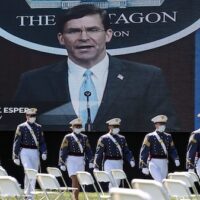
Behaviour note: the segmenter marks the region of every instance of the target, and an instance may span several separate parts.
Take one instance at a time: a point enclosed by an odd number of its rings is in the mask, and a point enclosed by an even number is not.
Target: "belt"
[[[84,154],[83,153],[79,153],[71,152],[67,155],[76,156],[84,156]]]
[[[118,157],[114,156],[113,157],[109,156],[105,156],[105,160],[122,160],[122,157]]]
[[[25,145],[24,144],[20,146],[23,148],[32,149],[38,149],[37,146]]]
[[[167,159],[167,156],[165,155],[152,155],[149,157],[153,158],[160,159]]]

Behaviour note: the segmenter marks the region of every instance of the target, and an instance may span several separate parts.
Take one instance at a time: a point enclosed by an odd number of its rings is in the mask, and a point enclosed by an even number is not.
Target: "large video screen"
[[[168,117],[167,127],[168,131],[183,132],[191,132],[200,125],[197,115],[200,111],[200,74],[200,30],[200,11],[200,2],[195,0],[190,1],[186,0],[178,1],[161,0],[119,1],[87,1],[107,11],[113,32],[111,41],[107,42],[107,55],[104,60],[89,68],[93,73],[92,80],[94,87],[89,89],[90,94],[83,93],[85,100],[83,105],[80,95],[82,82],[78,73],[70,74],[73,64],[68,61],[68,53],[58,40],[56,24],[58,17],[66,12],[66,9],[85,2],[60,1],[24,0],[9,0],[1,2],[0,13],[0,50],[1,54],[0,65],[1,69],[0,78],[0,130],[15,130],[17,125],[25,120],[25,113],[27,109],[33,107],[38,109],[37,122],[43,125],[44,130],[56,132],[70,130],[69,122],[75,118],[82,116],[80,110],[84,110],[86,115],[86,123],[89,116],[91,123],[91,131],[104,132],[108,130],[106,122],[114,117],[122,119],[120,128],[122,132],[146,132],[153,131],[154,127],[151,119],[157,115],[162,114]],[[88,37],[87,49],[91,48],[91,38]],[[81,71],[88,69],[87,67],[79,66]],[[93,109],[96,105],[96,110],[93,117]],[[92,98],[96,93],[96,100]]]

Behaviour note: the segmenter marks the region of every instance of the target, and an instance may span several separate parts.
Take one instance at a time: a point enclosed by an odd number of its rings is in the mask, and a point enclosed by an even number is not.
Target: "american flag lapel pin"
[[[121,80],[125,79],[124,78],[124,76],[120,74],[118,74],[117,78]]]

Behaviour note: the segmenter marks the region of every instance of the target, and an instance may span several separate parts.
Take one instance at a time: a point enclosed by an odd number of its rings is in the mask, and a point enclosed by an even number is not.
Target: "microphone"
[[[85,125],[85,130],[87,131],[91,131],[92,130],[92,126],[91,115],[89,103],[89,97],[91,96],[91,92],[89,91],[85,91],[84,94],[86,96],[87,100],[87,112],[88,116],[87,121]]]
[[[91,96],[91,92],[89,91],[85,91],[84,94],[87,98],[90,96]]]

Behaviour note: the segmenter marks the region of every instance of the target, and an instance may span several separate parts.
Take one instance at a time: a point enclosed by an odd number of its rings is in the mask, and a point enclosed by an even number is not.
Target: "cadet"
[[[167,116],[163,115],[158,115],[151,120],[155,125],[156,130],[153,132],[146,135],[143,142],[140,153],[140,168],[142,168],[142,173],[146,175],[148,175],[150,170],[150,172],[151,176],[156,180],[160,182],[167,176],[168,172],[168,154],[171,156],[174,161],[177,168],[180,164],[179,157],[172,138],[171,134],[164,132],[166,127],[167,120],[168,120]]]
[[[73,131],[72,133],[66,135],[63,140],[61,146],[59,156],[59,163],[61,170],[66,171],[66,167],[67,168],[68,174],[72,181],[72,187],[78,188],[78,190],[73,191],[74,199],[78,200],[78,198],[80,187],[76,174],[77,171],[84,171],[85,169],[85,156],[89,163],[89,168],[93,168],[93,153],[87,136],[81,133],[83,130],[82,125],[82,121],[80,118],[76,118],[70,122],[71,127]]]
[[[189,139],[187,150],[186,163],[186,168],[190,171],[194,172],[195,167],[197,172],[197,173],[200,178],[200,158],[199,160],[200,154],[200,128],[191,133],[191,135]],[[200,117],[200,113],[196,116],[199,117]]]
[[[36,121],[36,117],[37,109],[35,108],[31,108],[26,111],[26,117],[27,121],[17,126],[17,127],[14,140],[13,149],[13,160],[16,165],[20,165],[20,160],[23,167],[24,169],[28,168],[30,169],[34,169],[38,171],[40,164],[40,152],[42,156],[42,160],[46,160],[47,158],[47,150],[45,141],[41,125],[38,124],[34,121]],[[31,199],[35,198],[31,194],[35,185],[36,180],[32,179],[30,185],[27,178],[25,175],[24,184],[24,191],[27,196],[27,199]]]
[[[108,125],[109,132],[99,138],[97,146],[96,151],[94,162],[94,170],[98,170],[103,166],[101,166],[104,160],[104,170],[110,173],[112,169],[123,169],[123,161],[124,159],[129,162],[129,163],[133,168],[135,165],[135,163],[133,155],[131,151],[129,150],[125,137],[119,134],[120,130],[119,126],[120,128],[121,119],[117,118],[115,118],[106,122]],[[120,181],[119,180],[118,185],[120,185]],[[110,186],[111,188],[111,183]]]

